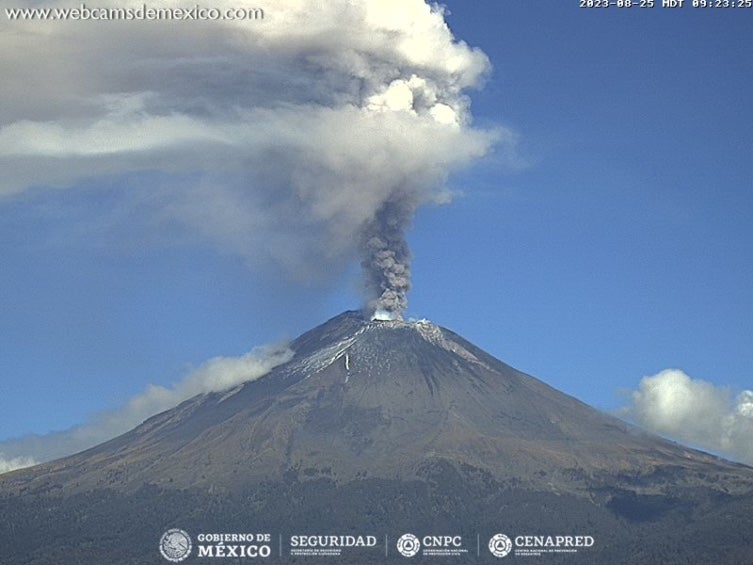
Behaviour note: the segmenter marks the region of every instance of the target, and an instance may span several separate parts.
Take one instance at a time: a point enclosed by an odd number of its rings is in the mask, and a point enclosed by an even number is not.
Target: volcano
[[[345,312],[292,341],[293,358],[257,380],[223,392],[200,395],[150,419],[128,433],[80,454],[0,476],[0,563],[160,563],[157,542],[164,531],[177,526],[189,532],[270,532],[274,552],[267,559],[283,563],[318,559],[291,553],[292,534],[354,536],[362,534],[379,540],[380,549],[339,558],[349,564],[406,560],[395,548],[394,540],[407,532],[437,540],[462,537],[465,549],[446,559],[488,563],[499,561],[485,546],[490,537],[503,531],[518,545],[558,536],[580,536],[593,542],[577,551],[545,552],[539,556],[546,563],[753,563],[753,468],[720,459],[640,431],[506,365],[449,330],[427,321],[370,321],[359,312]],[[187,562],[213,562],[208,553],[190,555]],[[510,561],[531,559],[513,551],[504,557]],[[425,553],[416,559],[433,562]]]

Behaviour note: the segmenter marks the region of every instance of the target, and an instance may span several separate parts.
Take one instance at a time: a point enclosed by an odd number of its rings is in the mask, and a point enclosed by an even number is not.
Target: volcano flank
[[[497,531],[513,535],[589,535],[595,545],[575,554],[545,555],[542,563],[753,563],[753,470],[639,431],[511,368],[450,331],[426,321],[369,321],[358,312],[346,312],[292,341],[293,358],[257,380],[223,392],[200,395],[150,419],[128,433],[80,454],[0,476],[0,563],[159,563],[156,544],[163,531],[176,526],[195,532],[269,531],[276,534],[365,534],[394,539],[401,534],[460,534],[473,539],[473,550],[457,561],[497,562],[483,544]],[[392,547],[390,552],[363,553],[356,562],[404,560]],[[281,562],[301,562],[284,553],[269,558]]]

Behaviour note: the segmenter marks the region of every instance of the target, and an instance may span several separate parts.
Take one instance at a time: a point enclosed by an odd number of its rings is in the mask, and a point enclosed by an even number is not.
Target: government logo
[[[184,531],[180,529],[175,528],[167,531],[162,535],[159,544],[160,553],[168,561],[177,563],[186,559],[191,554],[192,544],[190,536]]]
[[[491,538],[488,545],[490,551],[495,557],[502,558],[508,555],[512,549],[512,542],[508,536],[498,533]]]
[[[400,554],[406,557],[413,557],[419,552],[421,545],[419,540],[414,534],[403,534],[397,541],[397,549]]]

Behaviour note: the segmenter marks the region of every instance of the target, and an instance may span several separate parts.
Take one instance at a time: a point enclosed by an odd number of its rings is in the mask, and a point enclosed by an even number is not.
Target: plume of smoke
[[[365,283],[369,299],[367,308],[375,319],[402,319],[402,314],[407,307],[407,293],[410,289],[410,268],[411,254],[405,236],[405,229],[412,219],[413,207],[409,201],[398,199],[385,203],[372,220],[367,223],[362,233],[361,252],[363,257],[362,264],[365,275]]]
[[[275,0],[262,21],[217,21],[191,25],[157,21],[144,25],[112,21],[104,25],[62,20],[44,26],[0,20],[0,163],[0,198],[33,187],[75,188],[84,177],[124,176],[144,170],[182,175],[147,192],[156,218],[174,220],[212,240],[224,250],[241,254],[252,266],[272,263],[301,281],[321,279],[360,255],[364,267],[369,310],[398,317],[405,308],[410,281],[410,255],[403,235],[417,206],[447,198],[447,175],[484,155],[492,145],[513,139],[505,130],[487,131],[472,127],[467,89],[480,85],[490,66],[485,54],[452,37],[442,9],[420,0],[331,0],[313,5],[297,0]],[[217,0],[217,9],[233,8],[232,0]],[[123,7],[117,0],[102,0],[101,7]],[[34,65],[18,65],[22,59],[34,60]]]
[[[151,385],[120,408],[97,414],[89,422],[64,431],[51,433],[43,436],[33,435],[7,441],[0,443],[0,473],[66,456],[89,448],[126,432],[150,417],[171,408],[196,395],[226,390],[238,385],[258,379],[275,367],[291,359],[293,352],[286,347],[261,347],[239,357],[218,357],[207,361],[170,388]]]
[[[680,370],[669,369],[642,379],[638,389],[631,394],[631,405],[623,409],[623,413],[647,430],[674,438],[711,451],[724,454],[742,462],[753,464],[753,391],[747,390],[732,398],[730,391],[699,379],[693,379]]]

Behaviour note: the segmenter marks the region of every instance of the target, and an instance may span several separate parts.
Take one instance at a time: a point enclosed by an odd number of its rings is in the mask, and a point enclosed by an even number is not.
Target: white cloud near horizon
[[[711,451],[741,462],[753,465],[753,390],[745,390],[734,396],[730,390],[699,379],[693,379],[679,369],[667,369],[655,375],[643,377],[637,390],[631,393],[629,406],[622,409],[621,414],[631,419],[646,430],[675,439],[699,448]]]
[[[243,383],[258,379],[275,367],[290,360],[293,354],[286,346],[257,348],[244,355],[236,357],[216,357],[204,363],[171,387],[150,385],[120,408],[96,414],[87,422],[67,430],[43,435],[32,435],[0,442],[0,473],[33,465],[79,452],[104,442],[128,431],[152,416],[169,409],[196,395],[227,390]]]

